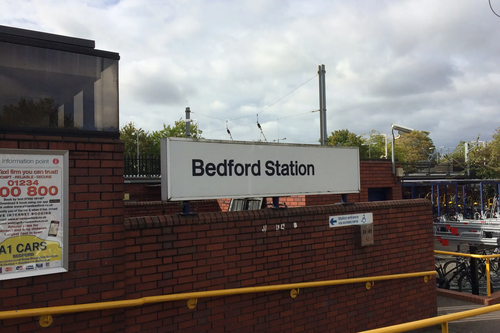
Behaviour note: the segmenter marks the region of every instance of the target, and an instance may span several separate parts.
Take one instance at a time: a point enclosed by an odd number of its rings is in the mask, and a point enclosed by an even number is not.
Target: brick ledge
[[[199,224],[215,222],[225,222],[230,221],[234,222],[241,221],[250,221],[262,219],[294,217],[303,215],[326,214],[336,214],[340,215],[352,213],[358,213],[364,211],[368,212],[377,210],[392,209],[400,209],[408,207],[431,206],[430,200],[424,199],[408,199],[406,200],[400,200],[356,203],[344,205],[340,204],[298,207],[277,210],[273,209],[266,209],[247,211],[219,212],[201,213],[190,216],[183,216],[179,214],[173,215],[130,217],[124,219],[125,229],[130,230],[164,227],[164,226],[183,225]]]
[[[447,289],[437,288],[437,294],[441,296],[452,298],[456,299],[470,302],[482,305],[492,305],[500,303],[500,291],[492,293],[491,297],[484,296],[480,295],[474,295],[466,293],[448,290]]]

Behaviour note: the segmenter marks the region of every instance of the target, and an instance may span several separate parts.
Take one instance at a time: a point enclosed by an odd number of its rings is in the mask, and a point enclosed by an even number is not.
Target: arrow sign
[[[362,213],[360,214],[343,215],[335,216],[329,216],[329,227],[336,227],[367,224],[373,223],[373,213]]]

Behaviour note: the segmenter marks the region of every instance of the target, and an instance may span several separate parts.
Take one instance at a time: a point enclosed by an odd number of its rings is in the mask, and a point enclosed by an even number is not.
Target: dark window
[[[83,130],[119,132],[118,104],[118,60],[89,55],[5,42],[0,42],[0,101],[0,126],[11,128],[30,128]]]
[[[388,200],[388,193],[389,189],[387,188],[369,188],[368,191],[368,201],[383,201]]]

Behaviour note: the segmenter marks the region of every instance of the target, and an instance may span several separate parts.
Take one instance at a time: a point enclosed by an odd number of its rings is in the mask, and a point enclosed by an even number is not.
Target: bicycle
[[[436,279],[437,287],[447,289],[452,289],[452,286],[458,286],[458,281],[461,276],[468,266],[467,261],[461,258],[454,259],[445,261],[443,258],[435,257],[436,263],[436,268],[437,274]]]
[[[460,292],[471,291],[472,289],[472,271],[469,264],[469,259],[464,257],[457,257],[457,258],[445,261],[443,258],[435,257],[436,263],[436,272],[437,270],[436,283],[437,287],[445,289],[456,290]],[[486,274],[486,265],[484,259],[477,259],[478,275],[478,281],[485,280]],[[492,284],[490,281],[491,291],[493,288]]]

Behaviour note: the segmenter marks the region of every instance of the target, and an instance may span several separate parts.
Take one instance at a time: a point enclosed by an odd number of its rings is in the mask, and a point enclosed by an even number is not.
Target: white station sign
[[[190,200],[224,198],[268,197],[313,194],[336,194],[359,193],[360,187],[359,153],[357,148],[308,145],[273,144],[263,143],[204,140],[177,138],[166,138],[161,141],[162,200]]]

